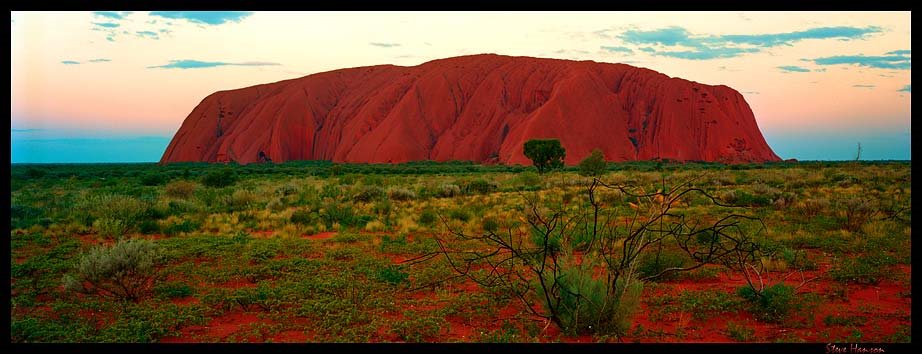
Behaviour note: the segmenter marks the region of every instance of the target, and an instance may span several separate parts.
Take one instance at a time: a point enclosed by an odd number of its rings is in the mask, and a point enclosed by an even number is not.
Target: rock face
[[[335,162],[394,163],[418,160],[447,161],[451,160],[530,165],[523,153],[523,143],[532,138],[559,138],[566,151],[565,164],[575,165],[598,147],[609,161],[666,159],[685,161],[754,162],[779,161],[763,138],[748,104],[738,92],[726,86],[703,85],[630,65],[483,54],[436,60],[412,67],[385,65],[336,70],[285,81],[210,94],[189,114],[164,153],[160,163],[189,161],[202,162],[282,162],[290,160],[331,160]]]

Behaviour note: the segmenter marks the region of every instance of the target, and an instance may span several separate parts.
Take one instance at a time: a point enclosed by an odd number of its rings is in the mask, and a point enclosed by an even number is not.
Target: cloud
[[[156,66],[150,66],[146,68],[181,69],[194,69],[209,68],[223,66],[276,66],[282,64],[270,62],[244,62],[240,63],[218,62],[212,62],[193,60],[171,60],[169,64],[167,64]]]
[[[664,51],[654,52],[657,55],[692,60],[704,60],[735,57],[747,53],[754,53],[760,51],[755,48],[740,48],[726,47],[710,48],[702,47],[694,50],[686,51]]]
[[[898,90],[898,92],[904,92],[911,93],[911,84],[909,84],[902,88],[903,89]]]
[[[76,65],[81,63],[78,61],[68,60],[64,60],[60,63],[67,65]]]
[[[396,43],[389,43],[373,42],[368,43],[373,46],[375,46],[387,48],[400,46],[402,44]]]
[[[911,50],[896,50],[894,51],[888,52],[885,54],[890,55],[909,55],[911,54]]]
[[[781,71],[787,73],[794,72],[810,72],[811,70],[802,67],[796,66],[778,66],[777,68],[783,70]]]
[[[769,34],[747,35],[726,35],[718,36],[719,39],[729,42],[741,44],[749,44],[758,46],[769,47],[784,45],[791,45],[796,42],[807,39],[854,39],[861,38],[868,34],[877,33],[881,32],[881,28],[874,26],[863,28],[839,26],[841,27],[824,27],[808,29],[803,31]]]
[[[149,15],[172,19],[180,19],[195,23],[210,25],[218,25],[230,22],[238,22],[252,14],[252,12],[240,11],[152,11]]]
[[[872,88],[876,87],[876,85],[858,84],[854,85],[851,87],[862,88]]]
[[[911,70],[911,56],[908,56],[908,51],[900,51],[888,52],[887,55],[878,56],[850,55],[834,56],[811,59],[816,65],[855,65],[873,68],[907,70]],[[890,54],[899,52],[907,54]]]
[[[118,23],[107,23],[93,22],[93,24],[100,27],[109,28],[116,28],[120,26]]]
[[[137,31],[136,34],[138,37],[155,39],[159,39],[159,35],[155,32],[149,31]]]
[[[633,54],[633,50],[629,48],[621,46],[600,46],[600,49],[610,52],[614,53],[618,52],[630,54]]]
[[[42,131],[45,129],[23,129],[11,128],[11,133],[22,133],[35,132]]]
[[[101,62],[111,62],[111,60],[106,58],[98,58],[96,59],[92,59],[88,61],[91,62],[96,63]]]
[[[94,15],[101,17],[103,17],[118,20],[122,19],[127,15],[132,13],[129,11],[96,11],[98,12],[94,12]]]
[[[862,38],[868,34],[881,32],[880,27],[823,27],[809,29],[802,31],[762,34],[702,35],[694,35],[682,27],[673,26],[654,30],[628,30],[618,36],[624,43],[640,46],[640,50],[656,55],[692,60],[704,60],[735,57],[750,53],[756,53],[768,48],[785,45],[789,46],[804,39],[840,39],[845,40]],[[663,48],[653,48],[658,46]]]

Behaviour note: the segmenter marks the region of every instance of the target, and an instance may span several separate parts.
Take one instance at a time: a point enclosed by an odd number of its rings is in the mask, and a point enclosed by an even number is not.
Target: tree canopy
[[[558,139],[535,139],[527,141],[524,145],[524,155],[532,160],[539,173],[544,173],[551,170],[563,167],[563,159],[565,158],[566,152]]]

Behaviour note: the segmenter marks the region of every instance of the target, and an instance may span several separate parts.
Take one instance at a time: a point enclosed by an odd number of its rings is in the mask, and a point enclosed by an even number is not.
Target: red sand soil
[[[161,163],[189,161],[250,163],[263,161],[326,160],[337,162],[392,163],[421,160],[447,161],[452,160],[531,165],[521,149],[525,141],[536,138],[558,138],[567,152],[565,163],[573,166],[599,147],[609,161],[662,159],[737,162],[779,161],[762,136],[749,105],[738,91],[723,85],[713,86],[675,78],[647,69],[618,64],[482,54],[435,60],[412,67],[384,65],[336,70],[284,81],[213,93],[207,97],[189,114],[163,154]]]
[[[810,255],[817,263],[819,269],[803,272],[803,279],[814,279],[798,289],[799,293],[816,293],[822,297],[812,318],[804,318],[802,313],[793,316],[808,324],[802,328],[794,328],[758,321],[750,312],[723,313],[704,320],[695,320],[690,313],[679,312],[656,315],[660,307],[649,308],[644,301],[632,319],[632,328],[627,336],[620,338],[624,342],[734,342],[727,332],[727,325],[732,322],[754,331],[751,342],[768,342],[790,338],[813,342],[827,342],[830,338],[843,339],[855,328],[847,326],[827,326],[822,319],[829,315],[853,315],[867,318],[865,323],[857,328],[863,334],[862,341],[881,341],[895,333],[899,325],[911,325],[911,301],[908,284],[900,280],[884,280],[876,285],[846,285],[830,280],[826,274],[833,265],[828,256],[811,250]],[[556,325],[528,311],[520,301],[512,300],[492,318],[464,318],[455,314],[445,317],[448,325],[435,341],[441,342],[464,341],[475,341],[483,334],[478,331],[499,331],[505,319],[518,324],[532,320],[542,329],[538,335],[539,341],[556,341],[578,343],[596,341],[592,336],[564,336]],[[260,322],[271,324],[272,320],[260,319],[253,313],[232,312],[214,319],[206,326],[194,326],[182,328],[180,337],[164,338],[164,342],[183,342],[236,340],[228,337],[254,323]],[[677,295],[684,291],[698,292],[709,290],[717,290],[732,293],[747,283],[742,274],[734,272],[719,272],[716,277],[707,279],[666,281],[645,287],[642,298],[649,299],[667,294]],[[430,312],[443,308],[448,302],[439,300],[435,291],[429,287],[416,290],[397,292],[394,297],[398,310],[380,314],[392,323],[403,319],[404,311],[417,312]],[[248,338],[249,341],[297,342],[314,341],[309,321],[305,319],[294,319],[294,324],[266,338]],[[460,279],[440,285],[451,294],[469,294],[485,291],[471,280]],[[802,282],[801,273],[781,272],[768,272],[763,275],[766,285],[781,281],[796,286]],[[243,277],[214,285],[201,285],[235,289],[256,286]],[[374,342],[394,342],[400,339],[385,325],[370,340]],[[893,268],[891,273],[908,277],[911,273],[911,265],[898,265]],[[404,255],[386,254],[392,263],[398,264],[412,258]],[[171,300],[175,304],[184,305],[198,302],[194,297]],[[304,237],[314,239],[328,239],[334,236],[334,231]],[[845,288],[845,296],[829,297],[835,290]],[[535,309],[540,312],[540,305],[535,304]]]
[[[180,329],[181,335],[177,337],[164,337],[160,342],[167,343],[217,342],[224,340],[237,332],[245,329],[248,325],[256,323],[265,323],[270,324],[275,322],[268,319],[259,318],[256,313],[234,311],[212,319],[206,326],[191,326]]]
[[[334,237],[337,233],[338,232],[333,231],[329,231],[327,232],[323,232],[311,235],[302,235],[302,238],[317,240],[321,240],[330,239]]]

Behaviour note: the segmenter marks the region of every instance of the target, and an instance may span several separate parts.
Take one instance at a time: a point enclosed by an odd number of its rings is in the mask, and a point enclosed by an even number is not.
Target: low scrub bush
[[[228,168],[223,169],[211,171],[207,173],[202,177],[201,182],[205,186],[217,188],[226,187],[234,184],[237,180],[237,175],[232,169]]]
[[[151,241],[145,240],[120,240],[110,247],[96,247],[87,254],[81,257],[74,272],[65,276],[64,285],[66,289],[82,293],[111,297],[122,300],[138,301],[150,293],[156,279],[156,267],[161,259],[160,251],[157,245]]]
[[[737,293],[755,307],[751,312],[759,319],[767,322],[778,323],[782,322],[790,317],[793,312],[798,309],[798,303],[795,292],[795,287],[780,283],[766,287],[763,291],[759,292],[749,286],[745,286],[738,289]]]
[[[357,202],[361,202],[365,203],[374,201],[379,200],[384,198],[386,194],[383,188],[375,185],[367,186],[367,185],[360,188],[358,192],[353,196],[353,200]]]
[[[458,185],[452,184],[445,184],[440,186],[436,194],[439,197],[445,198],[449,198],[461,195],[461,189]]]
[[[546,310],[558,314],[564,332],[573,335],[599,333],[620,335],[625,333],[630,329],[631,317],[639,307],[640,299],[643,283],[636,280],[624,282],[620,279],[614,290],[610,289],[606,279],[594,279],[592,275],[593,267],[586,261],[583,265],[564,269],[557,276],[556,283],[559,288],[558,293],[551,297],[559,299],[553,303],[542,302]],[[537,287],[539,291],[539,298],[546,299],[541,287]],[[552,282],[552,278],[545,281]]]
[[[184,180],[179,180],[167,184],[164,190],[167,196],[175,198],[187,199],[193,197],[196,187],[196,183]]]
[[[416,193],[408,189],[402,188],[393,188],[389,193],[389,199],[396,201],[404,201],[416,199],[417,197]]]

